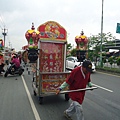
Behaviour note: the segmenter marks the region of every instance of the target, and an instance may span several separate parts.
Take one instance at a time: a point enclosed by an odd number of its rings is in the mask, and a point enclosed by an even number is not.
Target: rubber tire
[[[39,97],[39,104],[43,104],[43,97]]]
[[[30,71],[28,71],[28,75],[30,75]]]
[[[65,101],[69,101],[70,97],[69,99],[69,94],[65,94]]]
[[[23,73],[22,69],[19,73],[20,77]]]
[[[33,81],[31,82],[34,82],[35,81],[35,77],[33,77]]]
[[[35,97],[37,95],[35,91],[33,91]]]
[[[6,71],[4,75],[4,77],[7,77],[8,76],[8,72]]]

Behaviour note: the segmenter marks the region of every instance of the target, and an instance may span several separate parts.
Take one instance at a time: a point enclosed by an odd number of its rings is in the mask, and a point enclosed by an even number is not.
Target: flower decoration
[[[83,31],[82,31],[80,36],[76,36],[75,39],[75,43],[76,41],[77,47],[75,47],[79,50],[86,50],[87,48],[88,39],[87,38],[84,34]]]
[[[34,25],[32,22],[32,26],[31,30],[28,30],[25,34],[25,36],[28,42],[28,48],[31,49],[35,48],[36,50],[38,47],[38,41],[40,38],[40,32],[39,31],[35,31]]]

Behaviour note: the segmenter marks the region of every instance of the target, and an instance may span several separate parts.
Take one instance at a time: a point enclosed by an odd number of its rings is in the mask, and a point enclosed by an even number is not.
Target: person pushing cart
[[[92,64],[89,60],[85,60],[85,62],[84,60],[82,66],[79,66],[74,69],[73,70],[69,76],[66,80],[66,81],[62,83],[60,87],[59,86],[57,90],[56,91],[57,96],[58,94],[62,93],[61,89],[62,90],[67,87],[69,87],[69,91],[65,91],[69,93],[69,97],[71,98],[72,102],[68,109],[67,108],[64,112],[65,117],[66,117],[70,120],[72,120],[72,115],[75,114],[76,114],[77,120],[84,120],[82,105],[84,99],[85,93],[86,89],[87,90],[86,86],[89,85],[87,86],[91,87],[91,90],[96,88],[97,87],[93,87],[93,85],[92,85],[90,76],[92,71]],[[73,91],[77,90],[76,91],[76,92]],[[65,93],[64,90],[63,93]]]

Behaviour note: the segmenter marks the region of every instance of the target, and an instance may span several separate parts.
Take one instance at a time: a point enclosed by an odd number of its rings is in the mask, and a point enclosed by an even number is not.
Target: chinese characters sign
[[[47,22],[43,24],[38,27],[38,31],[40,32],[42,40],[43,39],[49,39],[62,41],[66,41],[66,37],[67,33],[65,29],[60,25],[56,22],[50,21]]]
[[[40,57],[39,55],[40,59],[40,71],[43,72],[63,72],[64,66],[64,44],[58,43],[42,42],[40,44]]]
[[[42,83],[42,90],[43,94],[45,92],[55,92],[58,87],[64,82],[69,75],[71,73],[61,73],[57,74],[51,73],[53,74],[43,74],[42,77],[43,82]],[[66,90],[68,89],[67,87]]]

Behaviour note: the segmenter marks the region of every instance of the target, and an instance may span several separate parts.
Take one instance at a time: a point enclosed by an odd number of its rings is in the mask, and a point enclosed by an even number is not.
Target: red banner
[[[58,87],[63,83],[70,74],[71,73],[65,73],[53,74],[55,73],[50,74],[46,73],[48,74],[43,74],[42,77],[43,82],[42,83],[42,90],[43,94],[45,92],[55,92]],[[67,87],[66,90],[68,89]]]
[[[40,71],[43,72],[63,72],[64,64],[64,44],[58,43],[42,42],[40,44]]]

